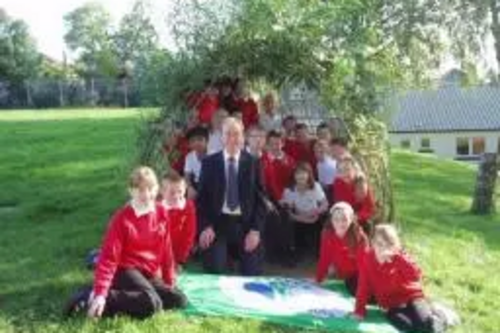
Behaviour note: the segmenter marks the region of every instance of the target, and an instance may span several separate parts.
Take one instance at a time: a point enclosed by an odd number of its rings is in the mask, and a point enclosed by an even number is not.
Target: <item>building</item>
[[[440,157],[461,160],[478,160],[484,152],[500,152],[500,87],[487,85],[471,87],[460,87],[457,71],[452,71],[444,77],[439,88],[435,90],[415,91],[409,91],[401,94],[393,100],[394,112],[390,121],[390,140],[392,146],[407,149],[416,152],[435,154]]]

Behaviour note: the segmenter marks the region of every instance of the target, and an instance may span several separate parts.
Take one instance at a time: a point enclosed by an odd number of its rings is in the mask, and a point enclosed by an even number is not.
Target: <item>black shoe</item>
[[[83,312],[87,310],[88,302],[90,295],[92,291],[92,286],[88,286],[81,289],[74,294],[69,300],[64,307],[63,312],[63,317],[68,318]]]

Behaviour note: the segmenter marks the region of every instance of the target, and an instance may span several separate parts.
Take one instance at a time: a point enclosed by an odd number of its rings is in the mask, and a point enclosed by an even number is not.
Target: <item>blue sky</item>
[[[66,13],[80,6],[89,0],[0,0],[0,7],[5,9],[10,16],[16,18],[24,20],[29,25],[31,34],[36,38],[38,47],[41,51],[53,58],[61,60],[66,49],[63,38],[65,31],[63,17]],[[164,44],[168,47],[169,41],[168,34],[166,30],[166,17],[169,11],[169,0],[149,0],[152,7],[153,18],[156,26],[162,38]],[[111,14],[116,23],[122,15],[130,10],[135,0],[95,0],[92,2],[98,2],[103,4]]]

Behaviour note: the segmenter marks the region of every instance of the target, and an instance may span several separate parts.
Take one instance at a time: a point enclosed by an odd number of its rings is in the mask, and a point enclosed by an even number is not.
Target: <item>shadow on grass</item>
[[[48,282],[10,292],[0,292],[0,307],[2,314],[8,317],[13,326],[23,330],[29,330],[29,328],[34,328],[38,325],[60,324],[63,320],[62,313],[66,300],[81,286],[75,283],[65,283],[59,281],[55,282]]]
[[[424,231],[428,234],[437,233],[445,234],[454,237],[464,232],[473,233],[484,240],[485,244],[490,248],[496,250],[500,250],[500,219],[500,215],[482,216],[473,215],[470,210],[476,177],[474,170],[467,165],[409,154],[397,154],[392,165],[393,170],[397,216],[400,221],[409,226],[410,230],[419,230]]]

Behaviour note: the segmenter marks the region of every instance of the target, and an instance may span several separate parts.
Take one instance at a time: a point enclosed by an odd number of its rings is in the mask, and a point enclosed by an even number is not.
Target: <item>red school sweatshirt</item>
[[[372,219],[375,213],[375,208],[376,210],[374,198],[372,191],[369,188],[367,194],[362,200],[356,200],[354,204],[353,208],[356,214],[358,221],[361,225],[366,223]]]
[[[261,167],[264,174],[264,184],[267,192],[273,200],[277,202],[281,200],[285,189],[290,186],[295,168],[296,165],[294,160],[289,156],[285,154],[280,158],[275,158],[268,153],[264,153],[261,158]]]
[[[244,99],[240,98],[235,101],[236,105],[242,114],[242,119],[245,129],[247,129],[254,125],[257,125],[259,121],[258,107],[255,101],[251,98]]]
[[[196,232],[196,208],[194,203],[192,200],[188,200],[183,208],[168,208],[167,210],[169,218],[169,227],[173,253],[176,264],[183,264],[187,261],[195,240]]]
[[[361,265],[359,274],[356,300],[355,313],[363,318],[366,313],[366,305],[369,298],[373,295],[380,307],[386,310],[406,304],[410,301],[424,297],[423,289],[421,279],[421,270],[407,254],[403,252],[396,254],[390,262],[380,264],[376,259],[373,249],[367,253]]]
[[[284,147],[283,146],[283,151],[291,157],[297,162],[308,162],[311,166],[315,175],[316,180],[317,178],[316,174],[317,172],[316,167],[316,163],[317,163],[312,144],[312,141],[304,142],[300,142],[296,140],[286,139]]]
[[[358,274],[359,267],[368,250],[368,242],[364,234],[360,234],[358,237],[358,246],[354,249],[350,249],[346,237],[339,238],[333,230],[324,230],[321,235],[320,255],[316,272],[316,281],[319,283],[323,282],[327,276],[329,267],[334,266],[336,278],[344,280],[354,276]]]
[[[332,197],[334,203],[341,202],[346,202],[352,206],[356,203],[355,192],[355,187],[354,182],[347,182],[343,179],[339,177],[336,177],[332,186]]]
[[[220,105],[219,99],[215,96],[211,96],[204,94],[199,103],[197,109],[198,119],[201,124],[211,124],[211,119],[215,112],[219,109]]]
[[[332,197],[334,203],[341,202],[345,202],[351,205],[358,219],[358,223],[362,225],[368,222],[373,216],[375,212],[375,204],[373,194],[369,187],[367,195],[363,200],[359,201],[356,199],[355,190],[355,186],[354,182],[346,182],[343,178],[337,177],[334,181],[332,188]]]
[[[127,204],[116,212],[110,222],[101,247],[101,251],[95,271],[94,284],[93,290],[95,295],[101,295],[106,297],[111,286],[115,274],[118,268],[135,268],[150,276],[161,274],[162,278],[167,285],[174,286],[175,282],[175,263],[172,253],[167,212],[160,204],[155,204],[155,211],[138,217],[131,205]]]

